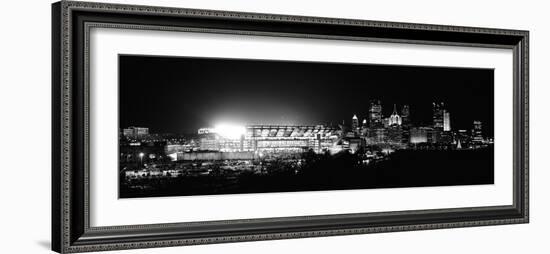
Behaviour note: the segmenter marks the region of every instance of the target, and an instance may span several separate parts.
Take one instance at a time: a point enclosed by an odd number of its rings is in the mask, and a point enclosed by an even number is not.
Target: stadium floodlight
[[[244,126],[228,124],[220,124],[215,126],[214,131],[216,133],[221,136],[225,138],[232,139],[237,139],[244,135],[246,131],[246,129]]]
[[[144,153],[142,152],[139,153],[140,161],[140,168],[143,164],[143,159]]]

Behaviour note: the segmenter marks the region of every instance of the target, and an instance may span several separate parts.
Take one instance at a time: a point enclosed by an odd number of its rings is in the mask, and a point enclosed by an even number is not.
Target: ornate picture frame
[[[203,244],[356,234],[524,223],[529,222],[529,118],[528,84],[529,80],[529,31],[358,20],[189,9],[81,2],[62,1],[52,4],[52,249],[57,252],[66,253]],[[90,225],[90,175],[89,118],[90,113],[89,88],[89,30],[94,27],[161,31],[210,33],[358,41],[483,48],[498,48],[513,50],[513,205],[417,210],[338,214],[249,219],[94,227]]]

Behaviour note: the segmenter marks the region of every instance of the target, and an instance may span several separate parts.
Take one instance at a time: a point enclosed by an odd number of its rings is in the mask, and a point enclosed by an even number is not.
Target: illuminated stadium
[[[242,152],[265,153],[298,153],[310,150],[317,152],[321,152],[326,150],[333,146],[340,136],[339,129],[322,125],[312,126],[292,126],[270,125],[251,125],[245,126],[221,125],[210,129],[200,129],[200,150],[205,151],[228,152]]]

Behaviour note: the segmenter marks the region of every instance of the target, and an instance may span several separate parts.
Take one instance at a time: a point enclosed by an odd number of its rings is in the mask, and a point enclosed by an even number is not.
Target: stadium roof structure
[[[321,125],[302,126],[294,125],[246,125],[246,137],[267,137],[309,137],[314,137],[318,134],[322,134],[324,136],[336,135],[340,129],[336,127],[332,127]]]

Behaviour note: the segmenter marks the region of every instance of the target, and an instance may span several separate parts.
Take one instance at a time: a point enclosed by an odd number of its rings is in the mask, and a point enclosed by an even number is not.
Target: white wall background
[[[550,21],[548,15],[549,6],[543,1],[487,1],[465,0],[452,2],[421,0],[384,1],[348,0],[331,1],[297,0],[233,1],[213,0],[157,0],[118,0],[113,2],[241,11],[411,22],[502,28],[526,29],[531,31],[531,86],[531,224],[362,235],[225,244],[125,251],[120,253],[275,253],[366,253],[506,253],[510,252],[545,253],[550,249],[547,244],[547,231],[550,224],[550,200],[545,194],[550,193],[550,164],[545,160],[546,147],[550,140],[550,133],[547,129],[550,121],[544,110],[550,109],[549,96],[550,78],[547,74],[550,67]],[[50,73],[50,1],[7,1],[2,4],[0,38],[0,162],[0,205],[0,253],[49,253],[50,235]]]

